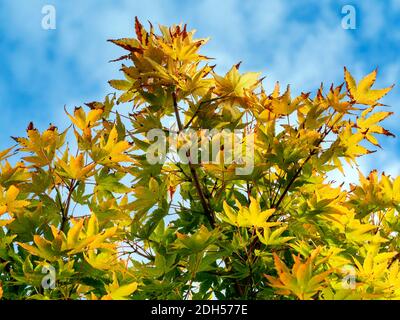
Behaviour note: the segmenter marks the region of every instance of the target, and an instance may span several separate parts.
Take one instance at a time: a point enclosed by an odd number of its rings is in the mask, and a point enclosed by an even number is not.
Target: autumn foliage
[[[329,181],[330,171],[345,175],[344,162],[356,166],[359,158],[377,150],[380,137],[393,135],[380,124],[391,114],[379,100],[392,89],[372,89],[377,75],[376,70],[357,82],[346,68],[343,83],[293,97],[289,87],[282,89],[278,83],[272,92],[265,92],[261,73],[241,73],[237,63],[225,75],[217,74],[215,66],[200,52],[208,39],[198,39],[184,26],[146,28],[136,19],[135,26],[136,37],[110,41],[125,50],[125,55],[113,61],[121,68],[123,79],[108,82],[118,92],[107,95],[103,101],[93,102],[66,112],[72,124],[67,130],[60,130],[53,126],[42,132],[30,124],[24,137],[14,137],[16,145],[0,153],[0,299],[13,299],[396,299],[400,298],[399,241],[400,180],[374,171],[365,177],[360,171],[358,183],[346,185]],[[240,163],[183,163],[173,157],[167,157],[163,163],[149,165],[146,154],[151,145],[145,134],[154,127],[165,132],[167,146],[185,130],[219,129],[241,130],[243,144],[251,137],[254,141],[254,168],[249,175],[238,175],[235,170]],[[229,148],[223,144],[214,160],[222,159]]]

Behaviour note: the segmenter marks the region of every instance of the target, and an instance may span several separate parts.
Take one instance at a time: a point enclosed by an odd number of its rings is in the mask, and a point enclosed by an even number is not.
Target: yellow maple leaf
[[[275,266],[278,274],[277,278],[268,275],[264,275],[268,280],[271,286],[277,289],[277,294],[288,295],[293,294],[301,300],[309,300],[321,290],[324,288],[327,280],[327,276],[333,272],[329,270],[316,273],[319,264],[315,263],[315,260],[319,253],[321,248],[317,247],[304,262],[301,261],[300,256],[293,255],[294,263],[291,270],[286,266],[284,262],[280,259],[276,253],[273,253]]]
[[[95,250],[89,250],[87,255],[84,252],[84,257],[85,259],[93,268],[101,270],[109,270],[115,268],[115,267],[118,262],[117,256],[117,252],[112,251],[110,250],[98,252],[96,254]]]
[[[4,160],[11,156],[10,152],[15,148],[13,147],[9,148],[8,148],[4,150],[0,151],[0,161]]]
[[[187,32],[183,30],[181,31],[181,26],[177,26],[171,29],[171,33],[172,37],[170,37],[169,41],[160,41],[159,43],[161,47],[165,54],[174,60],[183,61],[197,62],[203,60],[208,59],[198,53],[200,47],[208,41],[208,39],[193,39],[193,37],[195,30]]]
[[[67,111],[68,116],[76,127],[83,131],[86,129],[94,126],[98,120],[100,120],[103,113],[103,110],[99,108],[100,109],[93,109],[91,110],[86,114],[82,107],[76,107],[74,111],[74,116],[70,115]]]
[[[32,121],[27,128],[27,137],[14,137],[13,139],[19,143],[20,147],[19,151],[31,153],[32,154],[28,156],[22,157],[22,159],[33,164],[33,165],[42,167],[50,164],[54,157],[56,149],[60,147],[64,142],[67,130],[59,134],[56,126],[50,125],[50,127],[41,134],[37,129],[35,129]]]
[[[102,164],[111,165],[118,164],[122,162],[133,162],[132,158],[125,153],[131,149],[131,145],[128,141],[122,140],[118,140],[118,132],[116,126],[114,125],[109,134],[107,140],[104,139],[104,137],[101,138],[100,145],[97,145],[92,148],[92,158],[97,162]]]
[[[251,197],[249,207],[244,207],[236,200],[236,204],[240,210],[236,213],[225,201],[223,204],[225,214],[220,217],[225,221],[233,225],[241,227],[269,228],[280,224],[280,222],[267,222],[268,218],[272,216],[276,209],[269,209],[262,211],[259,204],[257,200]]]
[[[377,101],[387,94],[393,87],[393,85],[389,87],[382,89],[370,89],[375,82],[377,73],[377,69],[376,69],[366,76],[356,85],[356,82],[348,70],[344,68],[345,77],[346,85],[348,89],[350,96],[352,100],[359,104],[372,105],[380,105]]]
[[[246,96],[246,91],[251,91],[255,89],[259,85],[260,81],[260,73],[252,72],[241,74],[238,72],[239,64],[232,67],[227,73],[224,77],[218,75],[213,73],[216,83],[215,93],[221,96],[229,96],[232,103],[243,100]]]
[[[343,85],[343,84],[339,86],[338,85],[335,89],[332,85],[329,92],[327,96],[327,100],[328,104],[332,106],[337,112],[341,113],[345,113],[349,111],[350,110],[354,110],[357,108],[354,108],[352,104],[348,101],[344,101],[342,100],[346,97],[346,93],[341,93]]]
[[[291,97],[290,87],[288,84],[286,91],[280,96],[272,99],[271,106],[273,114],[274,113],[278,115],[285,115],[283,116],[289,115],[296,110],[302,107],[303,105],[303,101],[308,97],[307,93],[305,96],[304,94],[297,97],[293,99]],[[277,83],[274,91],[275,95],[279,90],[279,83]]]
[[[115,273],[113,273],[113,282],[109,285],[105,285],[105,288],[107,292],[107,295],[103,296],[101,300],[127,300],[128,297],[137,290],[138,284],[137,282],[133,282],[125,285],[120,286],[117,277]]]
[[[11,185],[5,193],[4,189],[1,185],[0,188],[0,216],[5,213],[7,212],[11,214],[12,214],[21,209],[29,205],[30,203],[29,201],[25,200],[17,200],[17,196],[19,195],[20,191],[18,188],[13,185]]]
[[[354,161],[356,157],[358,157],[367,154],[372,152],[367,149],[360,144],[364,139],[364,135],[360,132],[353,133],[351,125],[347,124],[345,128],[339,135],[341,146],[345,147],[344,153],[348,162]]]
[[[357,128],[365,137],[368,141],[375,145],[379,146],[379,144],[373,133],[382,134],[389,136],[395,136],[390,132],[377,124],[382,121],[394,113],[390,112],[381,112],[377,112],[373,114],[369,117],[365,117],[366,112],[363,112],[362,116],[357,119]]]
[[[89,177],[94,174],[93,170],[96,165],[95,163],[84,165],[84,156],[82,153],[77,156],[78,157],[70,156],[69,161],[65,161],[62,159],[58,159],[57,164],[59,166],[65,171],[60,173],[63,176],[77,180],[83,180]]]

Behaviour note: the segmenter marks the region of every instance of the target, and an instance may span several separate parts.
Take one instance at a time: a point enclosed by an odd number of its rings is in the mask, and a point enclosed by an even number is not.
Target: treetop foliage
[[[359,172],[359,182],[347,186],[334,184],[327,175],[335,169],[345,174],[343,162],[356,166],[359,158],[377,150],[381,136],[394,136],[381,125],[391,114],[380,101],[392,88],[374,89],[377,69],[358,81],[344,68],[344,83],[293,96],[289,86],[283,90],[278,82],[272,92],[266,92],[259,72],[241,73],[239,62],[224,75],[218,74],[211,59],[200,53],[208,39],[195,39],[195,32],[181,25],[146,28],[135,18],[135,38],[109,40],[125,50],[125,54],[112,62],[120,65],[122,79],[108,81],[117,92],[66,112],[72,125],[64,131],[52,126],[41,132],[30,123],[24,137],[14,137],[16,145],[0,153],[0,299],[387,299],[400,298],[399,237],[400,179],[373,171],[367,176]],[[205,151],[212,159],[208,162],[181,161],[171,153],[164,154],[160,163],[150,164],[146,154],[158,151],[146,133],[156,128],[165,133],[164,145],[183,147],[188,144],[187,129],[195,132],[196,140],[207,139],[201,147],[219,145],[215,153]],[[249,174],[239,174],[234,170],[250,161],[254,164]],[[233,132],[241,132],[237,151],[229,142]],[[253,154],[246,154],[246,144],[254,143]],[[218,130],[212,138],[205,136],[204,130]],[[241,161],[232,161],[235,152],[241,157]],[[195,157],[205,150],[195,149]]]

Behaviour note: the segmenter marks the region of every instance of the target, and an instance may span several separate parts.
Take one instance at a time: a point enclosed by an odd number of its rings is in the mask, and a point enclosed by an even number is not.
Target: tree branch
[[[278,209],[279,206],[290,189],[290,188],[298,177],[300,175],[301,171],[306,163],[311,159],[311,157],[317,153],[317,149],[333,129],[335,125],[339,120],[338,118],[327,131],[326,128],[323,136],[319,139],[315,145],[315,149],[311,151],[309,155],[308,156],[295,173],[294,175],[286,186],[283,192],[279,198],[277,202],[277,203],[272,205],[272,208]],[[331,119],[333,115],[332,113],[331,117]]]
[[[65,232],[65,228],[68,220],[69,218],[68,216],[70,204],[71,202],[72,194],[76,187],[78,186],[79,182],[75,183],[75,180],[71,180],[71,184],[68,189],[68,194],[65,207],[62,205],[61,196],[58,189],[56,189],[60,200],[59,199],[60,202],[62,214],[62,219],[61,223],[60,228],[59,230]]]
[[[189,159],[189,163],[188,163],[193,182],[199,197],[202,206],[205,214],[208,220],[213,228],[215,227],[215,219],[211,210],[208,202],[207,201],[202,188],[195,168]],[[179,131],[180,132],[184,129],[180,118],[177,101],[176,93],[174,91],[172,94],[173,99],[174,109],[176,119]]]

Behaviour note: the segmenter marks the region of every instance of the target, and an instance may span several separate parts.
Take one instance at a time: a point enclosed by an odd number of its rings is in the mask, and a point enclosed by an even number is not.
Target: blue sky
[[[5,148],[12,143],[9,136],[23,135],[28,122],[32,121],[42,130],[51,122],[63,129],[67,123],[67,118],[63,111],[64,104],[69,109],[88,101],[99,100],[112,91],[106,80],[119,77],[118,66],[107,62],[121,55],[121,51],[105,40],[133,35],[133,18],[137,15],[143,21],[149,20],[156,24],[188,23],[189,27],[197,29],[200,37],[212,37],[204,53],[217,59],[219,73],[227,71],[232,64],[243,61],[241,68],[246,71],[262,71],[266,77],[265,84],[270,89],[278,79],[283,85],[291,84],[294,92],[316,90],[322,81],[328,86],[333,82],[339,85],[343,80],[343,65],[359,78],[379,66],[377,86],[382,87],[396,83],[395,89],[383,100],[397,114],[386,122],[386,127],[397,135],[397,139],[383,138],[383,151],[370,155],[361,161],[361,168],[366,174],[370,169],[377,168],[393,175],[400,174],[400,14],[400,0],[342,1],[299,1],[249,0],[143,1],[45,0],[0,0],[0,148]],[[43,30],[41,26],[43,5],[55,5],[57,24],[56,30]],[[356,30],[346,30],[341,27],[342,7],[349,4],[356,8]],[[346,178],[349,182],[355,179],[355,175],[350,173]]]

